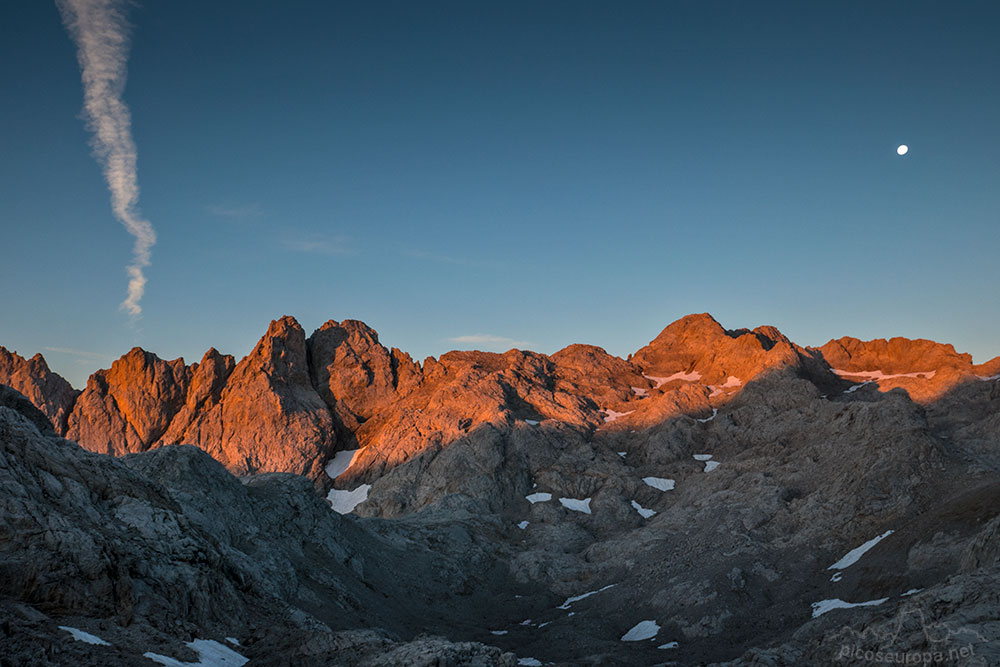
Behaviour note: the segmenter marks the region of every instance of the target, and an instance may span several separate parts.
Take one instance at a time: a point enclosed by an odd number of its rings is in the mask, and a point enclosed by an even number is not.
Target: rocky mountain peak
[[[797,366],[800,362],[799,355],[789,340],[774,327],[765,326],[752,330],[727,331],[707,313],[684,317],[669,325],[652,341],[633,356],[631,361],[648,376],[667,378],[683,375],[709,385],[719,385],[738,380],[743,384],[765,370],[787,366]]]
[[[42,355],[37,353],[27,360],[19,355],[0,346],[0,384],[9,386],[25,396],[49,418],[57,432],[64,433],[69,413],[79,393],[65,379],[51,371]]]
[[[284,316],[271,322],[267,331],[249,355],[239,364],[250,372],[263,372],[270,376],[295,385],[309,385],[309,379],[305,333],[297,321],[292,316]]]

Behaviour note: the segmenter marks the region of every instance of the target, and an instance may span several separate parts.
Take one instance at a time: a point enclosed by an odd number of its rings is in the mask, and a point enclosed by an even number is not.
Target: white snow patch
[[[335,479],[346,471],[353,463],[357,455],[362,449],[355,449],[353,450],[344,450],[335,453],[334,458],[329,461],[325,469],[326,473],[330,478]]]
[[[591,497],[583,499],[565,498],[559,498],[559,502],[567,509],[587,514],[591,514],[592,512],[590,506]]]
[[[843,392],[845,394],[852,393],[865,386],[872,383],[869,380],[869,382],[864,382],[864,383],[852,386]]]
[[[698,461],[707,461],[711,459],[713,455],[709,454],[696,454],[692,456],[694,457],[693,458]]]
[[[874,381],[899,378],[915,378],[930,379],[935,376],[936,371],[929,371],[893,374],[885,374],[881,370],[865,371],[850,371],[839,369],[831,369],[832,372],[840,376],[845,376],[853,378],[862,378],[870,381]]]
[[[689,372],[691,373],[681,372],[675,373],[669,376],[663,377],[644,375],[642,376],[656,383],[655,388],[659,389],[662,385],[672,381],[679,380],[689,382],[693,382],[698,380],[701,378],[701,374],[696,371]]]
[[[542,663],[538,660],[532,657],[527,657],[525,658],[520,658],[518,661],[518,665],[529,667],[541,667]]]
[[[837,571],[831,578],[830,581],[834,582],[838,582],[842,580],[842,576],[843,576],[841,571]]]
[[[860,546],[850,551],[839,560],[828,568],[830,570],[840,570],[845,569],[856,563],[865,553],[894,532],[893,530],[889,530],[884,533],[866,542]]]
[[[520,522],[516,525],[522,530],[525,530],[529,524],[530,522],[526,520]]]
[[[631,387],[631,388],[635,394],[641,398],[645,398],[648,397],[649,392],[648,388],[635,387]]]
[[[718,461],[706,461],[705,464],[704,472],[708,473],[718,468],[720,464]]]
[[[537,492],[524,497],[532,504],[550,501],[552,497],[551,493],[543,492]]]
[[[924,589],[920,588],[915,588],[907,591],[901,594],[901,596],[907,597],[913,595],[922,591]]]
[[[984,381],[992,381],[1000,379],[1000,374],[996,375],[990,376],[976,376],[979,380]]]
[[[143,656],[155,662],[171,667],[240,667],[250,661],[224,645],[212,640],[196,639],[185,644],[199,654],[199,661],[194,663],[188,662],[182,662],[169,657],[146,651]]]
[[[92,634],[76,628],[68,626],[57,626],[61,629],[71,634],[74,640],[96,645],[110,646],[110,643]]]
[[[674,649],[680,647],[677,641],[673,641],[665,644],[660,645],[656,648],[661,649]]]
[[[610,584],[597,590],[588,592],[580,595],[570,597],[561,605],[557,608],[565,610],[570,608],[568,607],[575,602],[585,599],[591,596],[609,589],[615,586],[617,584]]]
[[[328,494],[327,499],[330,503],[333,510],[341,514],[346,514],[351,512],[361,503],[367,500],[368,494],[371,488],[371,484],[364,484],[351,491],[332,489]]]
[[[603,419],[607,423],[613,422],[621,417],[634,413],[634,409],[626,412],[617,412],[613,410],[609,409],[603,409],[607,416]]]
[[[711,398],[723,394],[725,389],[737,388],[743,384],[742,380],[733,376],[728,376],[728,377],[725,383],[720,385],[708,385],[708,388],[712,390],[709,396]]]
[[[500,636],[508,634],[508,630],[494,630],[490,633],[496,636]]]
[[[232,637],[226,637],[223,639],[229,643],[235,646],[241,646],[240,642],[236,638]]]
[[[618,455],[623,458],[626,458],[627,452],[622,451],[620,452],[616,452],[617,454]]]
[[[713,408],[713,412],[711,416],[707,418],[702,418],[696,419],[697,422],[702,423],[706,423],[713,420],[717,416],[718,412],[718,408]]]
[[[840,599],[830,599],[812,603],[812,617],[816,618],[832,610],[837,609],[880,605],[890,598],[882,598],[880,599],[855,603],[847,602]]]
[[[525,419],[525,423],[529,425],[535,426],[539,424],[541,422],[537,420]]]
[[[632,507],[644,518],[649,518],[658,513],[654,510],[642,507],[637,501],[633,500],[631,502]]]
[[[519,624],[522,626],[528,626],[532,625],[532,620],[530,619],[526,619]]]
[[[646,484],[661,491],[669,491],[675,489],[675,482],[673,479],[669,479],[649,476],[651,477],[644,477],[642,481]]]
[[[653,620],[645,620],[640,622],[630,629],[626,634],[622,636],[621,641],[642,641],[654,638],[658,633],[660,626]]]

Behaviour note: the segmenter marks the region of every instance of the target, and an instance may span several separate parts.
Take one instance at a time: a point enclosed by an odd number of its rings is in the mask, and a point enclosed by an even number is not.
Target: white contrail
[[[126,267],[129,278],[128,296],[120,306],[134,317],[141,313],[140,303],[146,282],[143,269],[150,265],[151,249],[157,239],[151,222],[144,219],[138,209],[137,152],[132,136],[130,113],[122,98],[127,76],[126,64],[129,47],[129,27],[119,0],[55,0],[65,25],[76,45],[84,89],[84,112],[89,129],[93,132],[92,146],[96,157],[101,164],[110,192],[113,213],[135,239],[132,262]]]

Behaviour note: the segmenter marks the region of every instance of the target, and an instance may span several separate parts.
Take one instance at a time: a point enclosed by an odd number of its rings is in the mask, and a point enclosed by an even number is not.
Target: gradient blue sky
[[[364,319],[384,340],[421,358],[458,347],[505,350],[510,344],[462,344],[448,339],[487,333],[545,353],[582,341],[625,357],[682,314],[709,311],[728,328],[773,324],[802,345],[819,345],[834,337],[925,337],[953,343],[980,362],[1000,353],[1000,123],[1000,4],[993,2],[655,2],[146,2],[132,8],[133,40],[126,91],[139,158],[140,208],[158,231],[140,320],[133,324],[121,309],[132,240],[110,214],[108,193],[81,117],[82,89],[75,51],[54,5],[36,0],[12,0],[0,8],[0,225],[0,344],[27,356],[39,351],[75,385],[134,345],[192,362],[210,346],[242,357],[275,317],[293,314],[309,333],[327,319]],[[900,142],[912,148],[904,158],[894,152]]]

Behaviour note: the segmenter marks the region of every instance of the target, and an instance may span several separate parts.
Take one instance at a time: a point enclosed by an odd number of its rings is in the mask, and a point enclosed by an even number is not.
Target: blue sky
[[[328,319],[365,319],[385,342],[421,358],[458,347],[504,350],[511,344],[454,341],[484,334],[547,353],[580,341],[626,356],[684,313],[709,311],[727,328],[773,324],[802,345],[819,345],[834,337],[924,337],[952,343],[981,362],[1000,353],[997,256],[1000,240],[1000,7],[997,3],[539,2],[146,2],[128,9],[133,30],[124,100],[131,109],[143,213],[158,233],[138,320],[122,311],[132,239],[110,213],[109,196],[82,117],[83,93],[75,50],[54,4],[15,0],[0,8],[0,213],[4,242],[0,248],[0,344],[28,356],[39,351],[75,385],[134,345],[195,362],[210,345],[241,357],[276,317],[291,313],[310,332]]]

